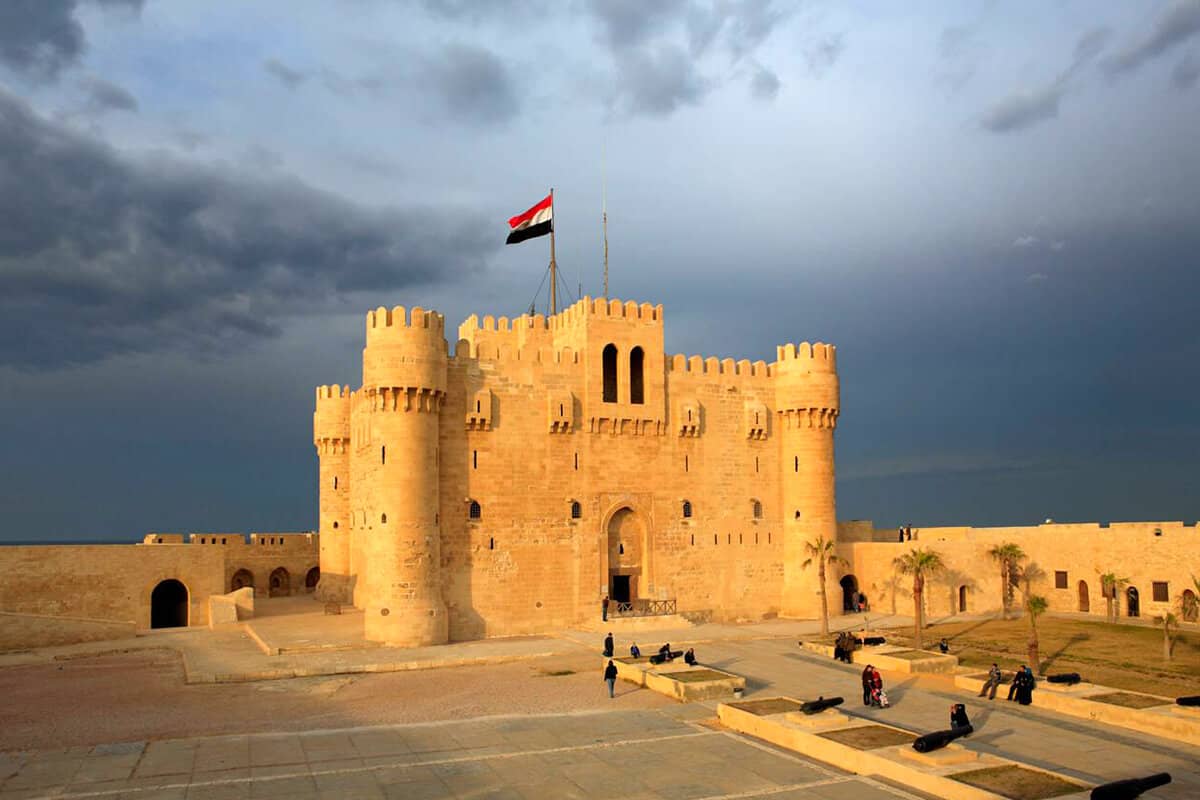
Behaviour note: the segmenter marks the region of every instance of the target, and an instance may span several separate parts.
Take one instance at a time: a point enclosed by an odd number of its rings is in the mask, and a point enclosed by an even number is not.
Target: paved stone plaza
[[[518,684],[494,680],[514,664],[436,669],[357,677],[360,692],[376,687],[379,706],[395,706],[404,686],[430,694],[473,673],[480,695],[499,695],[515,713],[445,714],[440,721],[348,726],[335,714],[324,724],[279,718],[268,733],[155,738],[0,754],[0,800],[29,797],[178,798],[210,797],[599,798],[841,798],[867,800],[923,795],[867,778],[849,775],[714,726],[716,701],[684,705],[664,702],[630,685],[621,683],[617,700],[609,702],[586,637],[572,635],[554,639],[553,647],[596,669],[561,679],[541,678]],[[955,689],[947,678],[884,674],[893,708],[868,710],[858,702],[859,670],[801,650],[793,638],[780,638],[784,625],[798,630],[808,623],[779,623],[768,626],[714,627],[669,632],[672,643],[694,645],[702,663],[747,677],[747,696],[845,696],[845,711],[921,731],[945,728],[950,702],[966,702],[977,732],[965,742],[969,748],[1015,759],[1094,784],[1163,770],[1172,773],[1175,782],[1146,796],[1162,800],[1200,797],[1200,755],[1194,747],[999,700],[983,702]],[[589,708],[568,713],[539,714],[538,687],[552,687],[544,681],[581,679],[572,691],[596,694]],[[283,680],[244,684],[180,686],[178,692],[203,692],[219,708],[247,686],[286,688],[300,682]],[[548,645],[530,640],[527,671],[548,669],[557,661],[535,656]],[[268,718],[281,694],[260,691],[256,707]],[[506,660],[518,656],[516,643],[496,643]],[[103,709],[80,708],[77,716],[104,715]],[[446,653],[451,662],[459,655],[451,645]],[[407,719],[401,706],[390,719]],[[666,637],[638,636],[644,644]]]

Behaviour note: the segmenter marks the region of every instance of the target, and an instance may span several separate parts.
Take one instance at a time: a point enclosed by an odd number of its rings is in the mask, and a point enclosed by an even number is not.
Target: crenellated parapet
[[[366,345],[363,356],[363,388],[376,410],[420,410],[430,405],[429,399],[417,395],[444,395],[446,387],[447,345],[444,336],[443,315],[414,306],[409,313],[402,305],[390,309],[382,307],[368,313],[366,319]]]
[[[323,385],[317,387],[313,424],[314,444],[321,455],[344,452],[348,446],[350,435],[350,418],[352,393],[349,386]]]
[[[836,347],[827,344],[802,342],[798,345],[787,344],[777,348],[777,360],[772,366],[775,388],[776,411],[785,416],[785,427],[803,427],[834,428],[840,408],[840,390],[836,367]]]

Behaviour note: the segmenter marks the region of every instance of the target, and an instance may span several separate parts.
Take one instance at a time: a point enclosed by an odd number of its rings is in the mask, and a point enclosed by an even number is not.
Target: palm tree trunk
[[[1028,643],[1028,657],[1030,665],[1034,672],[1040,674],[1039,653],[1039,642],[1034,615],[1030,614],[1031,628],[1031,637]]]
[[[1163,646],[1164,660],[1170,661],[1172,656],[1171,649],[1171,641],[1169,627],[1164,623],[1163,630],[1164,635]]]
[[[829,634],[828,613],[828,608],[826,590],[825,560],[822,554],[818,570],[821,603],[822,623],[821,632],[823,636]]]
[[[1008,588],[1009,586],[1007,562],[1002,561],[1000,573],[1001,581],[1002,609],[1002,619],[1007,620],[1009,615],[1009,597]]]
[[[922,649],[923,643],[922,635],[923,623],[923,606],[922,589],[915,581],[913,591],[915,610],[915,621],[914,644],[915,649]]]

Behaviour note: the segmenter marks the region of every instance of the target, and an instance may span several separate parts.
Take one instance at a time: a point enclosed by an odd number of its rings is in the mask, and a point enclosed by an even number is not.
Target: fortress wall
[[[188,545],[197,548],[219,550],[224,560],[223,592],[233,591],[232,582],[235,573],[244,569],[252,573],[257,596],[268,596],[271,575],[276,569],[283,568],[288,576],[290,589],[286,594],[301,594],[310,591],[305,585],[306,576],[311,569],[319,567],[319,535],[311,532],[257,532],[248,534],[233,533],[147,534],[142,543],[148,545],[171,544],[183,544],[185,539]]]
[[[189,589],[190,625],[206,625],[208,596],[224,592],[224,548],[164,544],[155,546],[125,545],[12,546],[0,547],[0,611],[56,617],[71,617],[114,622],[131,622],[141,629],[150,627],[150,593],[160,581],[172,578],[179,580]]]
[[[776,451],[769,440],[749,439],[742,426],[746,397],[719,383],[696,381],[692,389],[711,425],[701,436],[658,435],[652,427],[642,434],[587,433],[580,429],[582,367],[572,360],[496,362],[459,357],[451,362],[441,436],[443,582],[453,640],[542,631],[575,625],[594,616],[607,582],[608,521],[614,511],[628,504],[645,532],[642,557],[636,559],[638,597],[678,600],[680,610],[713,611],[728,618],[759,618],[778,609],[781,552],[774,498]],[[467,404],[483,388],[493,401],[490,429],[466,430]],[[572,432],[550,433],[550,399],[572,397]],[[468,497],[482,504],[482,520],[468,520]],[[754,522],[751,498],[762,501],[765,517]],[[682,517],[682,500],[693,502],[695,516],[686,522]],[[582,519],[570,518],[570,501],[582,502]]]
[[[1149,619],[1168,610],[1175,612],[1179,594],[1191,585],[1191,576],[1200,576],[1200,529],[1178,522],[1136,522],[1102,526],[1098,523],[1058,524],[988,528],[936,528],[914,529],[914,541],[902,544],[890,541],[846,544],[839,549],[852,565],[846,570],[856,575],[875,608],[890,608],[892,559],[915,546],[930,548],[941,554],[949,569],[930,580],[929,610],[936,615],[951,613],[958,586],[968,586],[968,612],[975,613],[998,611],[1001,606],[999,566],[986,554],[994,546],[1008,542],[1017,543],[1028,556],[1024,564],[1034,566],[1040,577],[1032,581],[1032,591],[1047,598],[1051,611],[1079,612],[1079,581],[1087,583],[1088,613],[1103,619],[1107,605],[1101,593],[1100,574],[1114,571],[1138,590],[1141,618]],[[897,601],[901,612],[911,614],[911,578],[901,578]],[[1153,582],[1168,583],[1168,603],[1153,600]],[[1055,571],[1066,571],[1066,588],[1055,588]],[[1121,616],[1127,612],[1125,595],[1121,595]]]

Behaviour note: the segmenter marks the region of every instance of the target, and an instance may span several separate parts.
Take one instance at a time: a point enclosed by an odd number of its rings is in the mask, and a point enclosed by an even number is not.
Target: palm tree
[[[1119,612],[1119,605],[1115,602],[1120,588],[1127,584],[1129,579],[1120,577],[1114,571],[1100,575],[1102,590],[1106,600],[1106,615],[1107,621],[1115,623]]]
[[[901,574],[913,576],[912,590],[914,602],[914,645],[916,649],[922,649],[922,632],[924,625],[923,602],[923,593],[926,576],[938,572],[944,565],[941,556],[937,552],[920,548],[915,548],[908,553],[894,559],[894,565]]]
[[[802,568],[807,568],[814,563],[817,565],[821,603],[822,616],[821,621],[821,635],[829,633],[828,616],[828,606],[826,588],[826,565],[849,564],[845,560],[836,554],[836,543],[832,540],[828,540],[822,535],[818,535],[814,540],[805,542],[805,550],[810,557],[803,562]]]
[[[1031,637],[1028,644],[1028,657],[1034,671],[1040,674],[1039,647],[1039,640],[1036,625],[1036,619],[1048,609],[1048,603],[1045,597],[1029,594],[1026,599],[1025,608],[1029,616],[1031,628]]]
[[[1172,657],[1172,644],[1171,629],[1177,626],[1178,618],[1175,614],[1168,611],[1154,618],[1155,623],[1162,626],[1163,634],[1164,638],[1163,643],[1163,650],[1164,660],[1170,661]]]
[[[1006,542],[992,547],[988,552],[989,556],[999,564],[1001,577],[1002,607],[1002,618],[1008,618],[1013,599],[1013,586],[1019,562],[1027,557],[1020,546],[1014,543]]]

